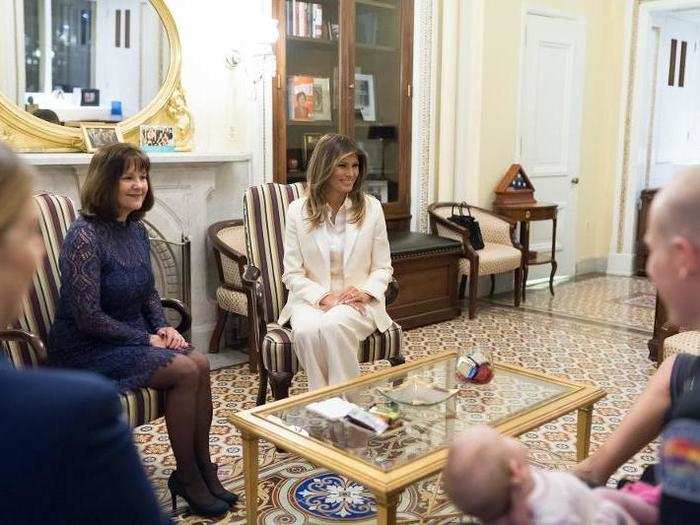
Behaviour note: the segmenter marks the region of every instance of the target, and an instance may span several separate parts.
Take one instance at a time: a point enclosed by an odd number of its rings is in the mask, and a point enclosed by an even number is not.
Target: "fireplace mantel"
[[[167,240],[177,242],[185,235],[190,241],[191,252],[190,261],[190,291],[192,318],[192,343],[206,352],[216,317],[215,293],[218,282],[218,274],[206,237],[208,226],[217,221],[242,218],[242,197],[249,185],[256,182],[251,155],[232,153],[178,153],[149,153],[151,161],[151,179],[155,196],[155,205],[145,218]],[[21,158],[34,166],[37,173],[34,189],[38,192],[53,192],[68,195],[79,208],[80,188],[85,179],[92,154],[23,154]]]

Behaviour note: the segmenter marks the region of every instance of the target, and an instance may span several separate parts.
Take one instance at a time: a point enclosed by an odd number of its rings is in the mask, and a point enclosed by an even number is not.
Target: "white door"
[[[659,21],[660,31],[656,80],[657,84],[653,141],[649,170],[649,187],[663,186],[680,170],[685,163],[696,163],[698,159],[700,121],[698,117],[698,96],[700,92],[697,80],[698,55],[697,43],[700,38],[700,25],[668,16]]]
[[[584,25],[568,19],[529,14],[526,17],[519,137],[520,161],[535,188],[535,197],[538,202],[556,203],[558,207],[557,242],[557,276],[573,275],[575,270],[576,196],[575,188],[579,178],[581,122],[581,101],[583,88],[584,42]],[[530,249],[542,255],[551,252],[552,225],[550,221],[532,222],[530,233]],[[548,266],[530,266],[528,280],[550,276]]]

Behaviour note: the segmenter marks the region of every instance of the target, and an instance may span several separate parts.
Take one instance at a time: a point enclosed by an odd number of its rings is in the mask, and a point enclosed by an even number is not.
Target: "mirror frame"
[[[165,28],[170,47],[170,63],[166,79],[154,98],[147,106],[134,115],[117,124],[126,142],[139,145],[139,126],[144,124],[163,125],[173,125],[175,133],[175,151],[191,151],[194,132],[194,122],[186,103],[186,99],[181,83],[181,45],[175,21],[164,0],[150,0]],[[0,92],[0,139],[18,152],[64,153],[85,152],[86,148],[80,128],[65,127],[47,122],[32,115],[17,105]]]

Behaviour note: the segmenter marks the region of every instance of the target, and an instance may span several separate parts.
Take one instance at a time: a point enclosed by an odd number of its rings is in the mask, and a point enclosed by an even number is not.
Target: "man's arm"
[[[631,410],[611,436],[595,453],[581,463],[574,469],[574,473],[582,479],[591,484],[598,485],[604,485],[608,479],[617,469],[657,436],[660,432],[663,424],[665,415],[670,406],[670,380],[675,356],[664,360],[658,371],[652,377],[643,393],[637,398]]]

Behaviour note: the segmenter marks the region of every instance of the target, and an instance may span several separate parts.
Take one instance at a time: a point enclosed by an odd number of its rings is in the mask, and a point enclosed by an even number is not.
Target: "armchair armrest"
[[[385,296],[385,302],[387,306],[393,303],[396,299],[398,295],[399,291],[399,283],[395,278],[391,278],[393,279],[389,282]]]
[[[176,311],[180,316],[180,322],[176,328],[177,331],[183,334],[189,330],[191,326],[191,314],[183,302],[173,298],[161,298],[161,303],[164,308],[168,308]]]
[[[439,226],[449,230],[455,234],[461,237],[465,257],[472,261],[478,260],[479,256],[477,252],[471,245],[468,229],[444,218],[431,210],[428,210],[431,230],[432,233],[436,235],[440,235],[438,228]]]
[[[45,346],[39,337],[32,333],[21,329],[7,329],[5,330],[0,330],[0,341],[14,341],[24,343],[27,345],[32,353],[37,365],[43,364],[47,358],[47,354]],[[20,368],[22,364],[13,362],[14,367]]]

